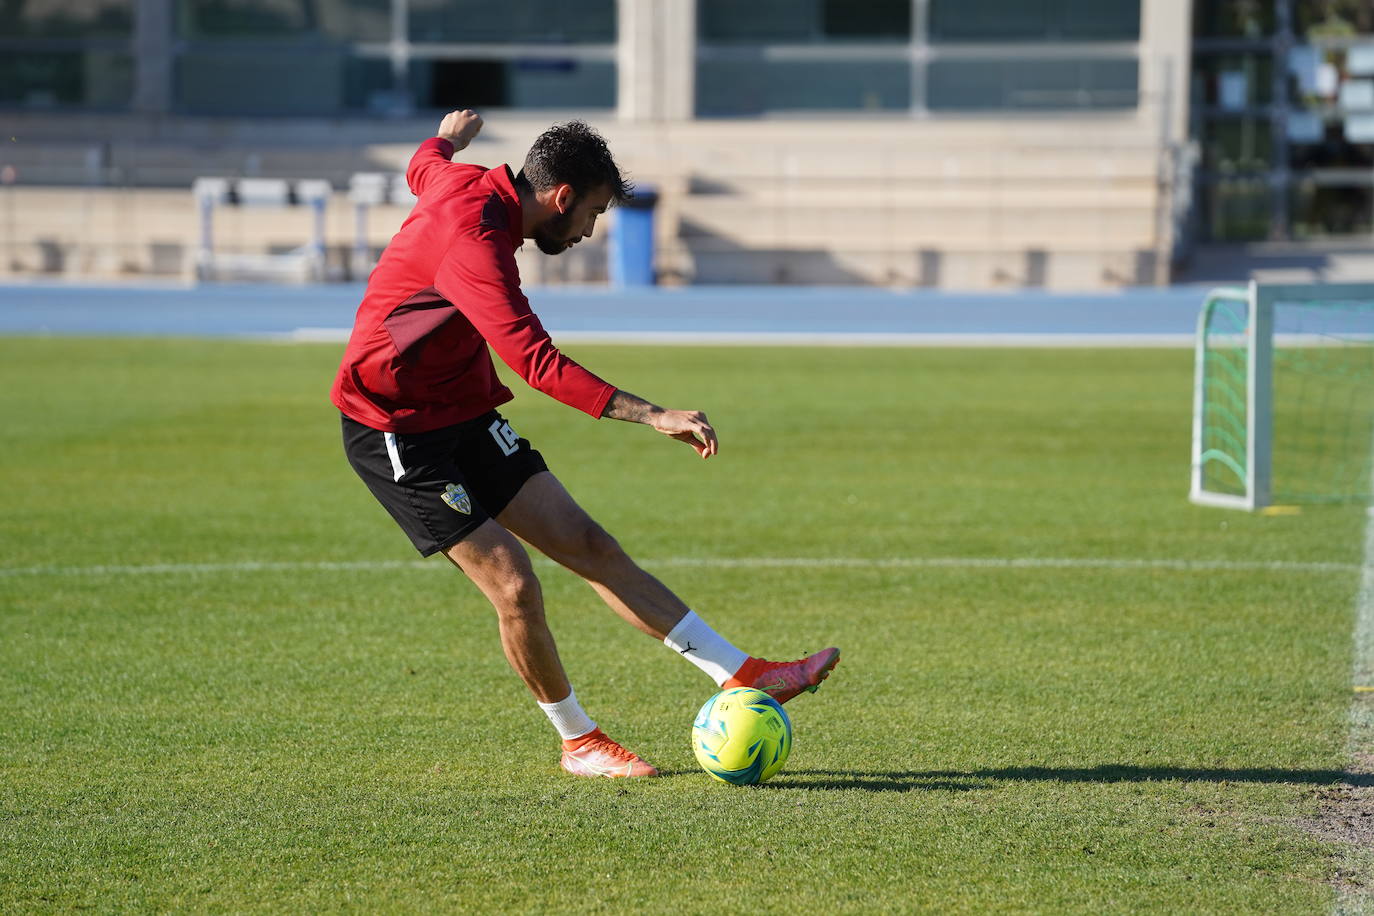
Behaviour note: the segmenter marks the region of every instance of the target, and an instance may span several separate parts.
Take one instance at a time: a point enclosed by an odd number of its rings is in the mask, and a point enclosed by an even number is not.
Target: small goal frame
[[[1273,374],[1275,305],[1281,303],[1365,300],[1374,302],[1374,284],[1291,284],[1261,283],[1253,280],[1245,287],[1223,287],[1208,292],[1200,312],[1196,330],[1190,501],[1201,505],[1255,511],[1271,505],[1273,437]],[[1245,431],[1245,455],[1239,458],[1217,449],[1206,449],[1208,408],[1206,383],[1216,355],[1208,346],[1208,334],[1217,309],[1227,304],[1242,303],[1247,312],[1243,346],[1246,354]],[[1209,462],[1221,462],[1243,480],[1243,494],[1206,490],[1206,469]]]

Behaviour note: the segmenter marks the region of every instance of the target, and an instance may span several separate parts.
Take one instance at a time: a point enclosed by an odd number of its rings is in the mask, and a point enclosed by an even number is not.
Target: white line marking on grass
[[[1018,558],[972,557],[808,558],[699,558],[683,557],[645,561],[645,565],[726,568],[912,568],[1101,569],[1141,569],[1187,571],[1263,571],[1350,572],[1357,571],[1361,568],[1354,564],[1283,561],[1250,561],[1108,558]]]
[[[1102,558],[912,557],[755,557],[751,558],[673,557],[641,560],[643,566],[693,568],[748,569],[784,568],[789,569],[1070,569],[1149,570],[1188,572],[1232,571],[1336,573],[1365,571],[1366,591],[1373,587],[1371,565],[1321,562]],[[39,566],[0,568],[0,578],[23,576],[115,576],[317,571],[376,571],[422,569],[450,569],[449,565],[424,560],[394,561],[249,561],[217,563],[112,564],[83,566]],[[542,565],[553,565],[551,561],[540,560]]]
[[[0,568],[0,577],[31,576],[84,576],[190,574],[293,571],[379,571],[391,569],[428,568],[433,565],[420,560],[408,561],[372,561],[350,562],[307,561],[293,562],[265,562],[251,561],[223,563],[132,564],[77,566],[44,566]]]
[[[1357,597],[1354,644],[1355,652],[1352,680],[1357,689],[1374,690],[1374,518],[1366,523],[1365,552],[1360,589]],[[1356,706],[1353,711],[1354,718],[1352,738],[1374,739],[1374,713]],[[1374,746],[1360,748],[1366,753],[1374,752]]]

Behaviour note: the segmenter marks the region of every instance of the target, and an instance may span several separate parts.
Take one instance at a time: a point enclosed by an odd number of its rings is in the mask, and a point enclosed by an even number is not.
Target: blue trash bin
[[[638,186],[633,197],[617,206],[610,236],[610,278],[612,285],[619,288],[649,286],[655,284],[654,263],[654,211],[658,196],[656,189],[648,186]]]

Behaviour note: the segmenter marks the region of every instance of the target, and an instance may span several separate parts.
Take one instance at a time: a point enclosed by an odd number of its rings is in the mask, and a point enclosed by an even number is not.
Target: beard
[[[572,206],[567,211],[552,217],[534,231],[533,239],[540,251],[549,255],[556,255],[561,253],[569,247],[568,243],[574,239],[569,238],[572,222]]]

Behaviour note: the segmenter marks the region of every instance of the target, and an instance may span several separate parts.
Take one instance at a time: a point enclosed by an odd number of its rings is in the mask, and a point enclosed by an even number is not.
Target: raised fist
[[[436,133],[437,137],[448,140],[453,144],[455,151],[464,149],[480,131],[483,124],[481,117],[471,110],[465,109],[451,112],[444,116]]]

